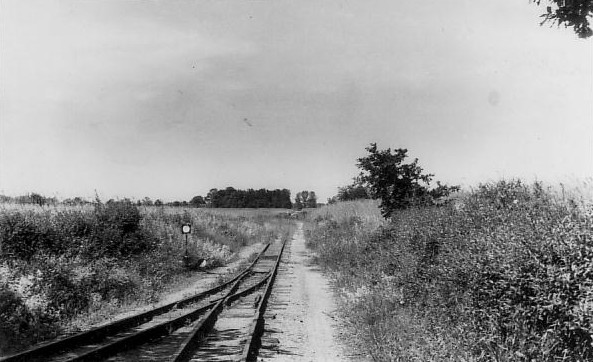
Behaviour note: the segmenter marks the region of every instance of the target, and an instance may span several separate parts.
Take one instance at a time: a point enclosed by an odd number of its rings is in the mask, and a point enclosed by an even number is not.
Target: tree
[[[418,164],[418,158],[410,163],[403,163],[407,156],[407,149],[394,149],[392,154],[391,149],[383,150],[378,150],[376,144],[372,143],[366,150],[370,153],[367,157],[359,158],[357,166],[361,169],[360,181],[369,188],[373,197],[381,199],[381,208],[383,217],[389,217],[396,209],[404,209],[410,207],[431,204],[433,200],[433,195],[442,197],[460,188],[457,186],[445,186],[438,184],[437,192],[431,193],[428,187],[434,175],[423,173],[423,169]]]
[[[281,189],[283,190],[279,190],[278,202],[278,206],[276,207],[284,208],[288,208],[288,209],[292,208],[292,204],[290,196],[290,191],[287,189]]]
[[[361,199],[369,199],[370,197],[369,193],[367,189],[361,182],[357,177],[353,184],[342,187],[338,189],[338,194],[336,199],[340,201],[347,201]]]
[[[154,202],[154,206],[161,207],[159,206],[163,206],[163,202],[159,199],[158,199]]]
[[[295,201],[295,206],[297,209],[301,209],[305,207],[307,207],[307,202],[309,195],[308,191],[301,191],[296,194]]]
[[[201,196],[195,196],[190,200],[189,204],[193,207],[201,207],[205,205],[206,203],[203,197]]]
[[[73,197],[75,198],[71,200],[71,204],[77,206],[87,204],[88,202],[83,199],[84,198],[78,197]]]
[[[46,204],[46,198],[43,196],[39,194],[35,193],[31,193],[29,197],[31,201],[31,203],[36,204],[40,206],[42,206]]]
[[[244,190],[238,190],[232,187],[228,187],[222,190],[211,189],[204,201],[208,207],[221,208],[291,208],[292,204],[290,200],[290,191],[286,189],[278,189],[274,190],[260,189],[256,190],[252,189]]]
[[[547,23],[557,24],[558,26],[563,25],[566,27],[572,27],[577,35],[581,38],[587,38],[593,35],[593,31],[590,26],[589,17],[593,16],[593,0],[547,0],[548,5],[545,13],[540,16],[544,18],[540,25]],[[541,4],[542,0],[533,0],[537,5]]]
[[[316,207],[317,199],[314,191],[302,191],[298,193],[297,194],[295,198],[295,203],[294,205],[296,209],[309,208],[314,208]]]
[[[209,207],[213,208],[218,207],[218,190],[215,188],[214,188],[210,190],[205,199],[205,200],[207,207]]]
[[[317,206],[317,198],[314,191],[310,191],[308,195],[308,198],[306,202],[306,207],[309,208],[316,208]]]
[[[301,192],[297,194],[297,198],[298,197],[300,193],[300,196],[301,202],[303,206],[304,208],[305,206],[306,208],[309,197],[309,192],[307,191],[301,191]]]
[[[298,210],[302,209],[304,207],[301,196],[301,195],[300,191],[296,196],[295,198],[294,207]]]

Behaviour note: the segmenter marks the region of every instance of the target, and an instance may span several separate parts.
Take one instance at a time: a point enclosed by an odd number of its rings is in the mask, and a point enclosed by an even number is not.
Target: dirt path
[[[340,342],[338,338],[339,330],[335,317],[336,305],[328,282],[321,272],[311,261],[311,256],[305,246],[302,223],[300,223],[287,250],[267,308],[265,318],[266,324],[258,361],[349,361],[354,359],[347,357],[346,349]]]

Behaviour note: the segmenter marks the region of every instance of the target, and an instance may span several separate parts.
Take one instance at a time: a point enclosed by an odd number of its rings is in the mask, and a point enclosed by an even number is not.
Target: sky
[[[386,0],[249,0],[129,0],[1,0],[0,5],[0,194],[17,195],[35,192],[64,199],[68,197],[138,198],[185,201],[196,195],[205,195],[210,188],[288,188],[294,197],[298,191],[313,190],[322,202],[358,175],[356,161],[373,141],[381,148],[405,148],[434,179],[469,187],[485,182],[520,177],[528,181],[560,182],[567,179],[586,179],[593,176],[593,40],[581,40],[569,29],[539,25],[542,8],[523,0],[456,0],[425,2]]]

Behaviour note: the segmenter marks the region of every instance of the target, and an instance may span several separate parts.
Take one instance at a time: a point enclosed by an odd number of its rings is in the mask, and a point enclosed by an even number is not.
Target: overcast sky
[[[249,0],[132,1],[90,0],[55,1],[0,0],[0,193],[15,195],[32,192],[63,198],[77,196],[125,197],[182,200],[207,193],[210,188],[288,188],[293,192],[314,190],[322,202],[357,175],[356,160],[373,141],[381,148],[407,148],[426,170],[445,182],[470,186],[485,181],[515,177],[552,181],[593,176],[593,40],[579,40],[570,29],[539,27],[541,9],[525,0],[372,1],[350,0]]]

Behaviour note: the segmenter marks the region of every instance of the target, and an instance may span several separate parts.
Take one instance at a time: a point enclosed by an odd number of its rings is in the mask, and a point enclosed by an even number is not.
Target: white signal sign
[[[182,227],[182,232],[183,234],[187,234],[191,233],[191,225],[189,224],[184,224]]]

